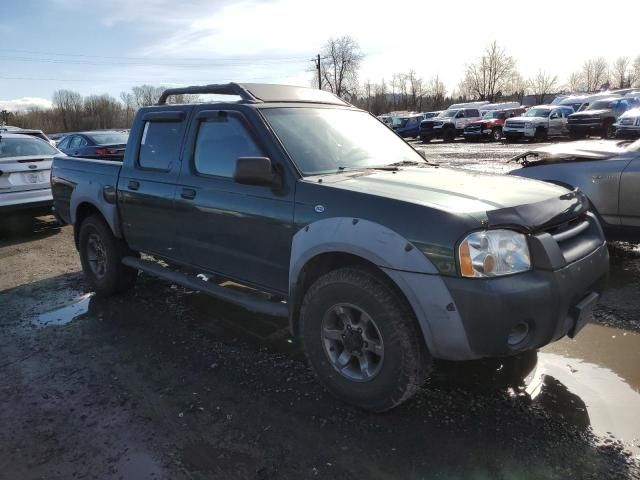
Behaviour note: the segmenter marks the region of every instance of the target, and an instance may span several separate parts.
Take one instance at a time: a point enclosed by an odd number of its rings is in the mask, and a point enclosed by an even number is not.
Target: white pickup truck
[[[503,133],[508,141],[528,139],[538,141],[543,141],[550,137],[568,136],[568,116],[575,112],[570,107],[555,105],[541,105],[530,108],[524,115],[508,119],[503,128]]]

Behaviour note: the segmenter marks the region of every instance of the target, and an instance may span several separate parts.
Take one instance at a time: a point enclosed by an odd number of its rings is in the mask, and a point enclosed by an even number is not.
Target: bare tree
[[[351,36],[343,36],[338,38],[330,38],[321,50],[321,71],[323,88],[332,92],[340,97],[356,94],[358,85],[358,72],[364,55],[362,53],[358,43]],[[317,72],[314,80],[317,85]]]
[[[135,100],[133,94],[129,92],[120,92],[120,98],[124,106],[124,117],[125,125],[130,126],[132,121],[133,115],[135,111]]]
[[[613,63],[611,69],[611,76],[614,86],[618,88],[627,88],[631,86],[632,76],[631,61],[630,57],[622,56],[616,59]]]
[[[520,103],[522,103],[524,99],[526,92],[528,84],[519,72],[514,69],[514,70],[507,80],[504,83],[502,91],[504,97],[507,97]]]
[[[430,108],[436,110],[441,109],[445,107],[445,99],[447,92],[445,84],[439,79],[439,75],[436,74],[428,81],[426,89],[429,98],[430,104]]]
[[[422,111],[422,102],[424,94],[424,89],[423,82],[422,78],[418,77],[414,69],[410,69],[407,75],[407,80],[409,84],[409,106],[411,110],[415,110]]]
[[[481,100],[494,101],[503,88],[515,69],[515,60],[510,56],[506,54],[506,50],[498,45],[495,41],[485,48],[484,53],[476,63],[467,65],[465,76],[463,81],[464,89],[472,93]]]
[[[536,104],[541,104],[545,102],[545,98],[550,94],[555,92],[558,88],[558,77],[540,69],[537,74],[528,80],[528,86],[531,92],[535,97]]]
[[[631,85],[635,87],[640,87],[640,55],[638,55],[634,61],[632,70],[633,74],[632,81]]]
[[[81,128],[80,123],[81,115],[83,104],[82,96],[77,92],[62,89],[54,92],[52,98],[53,108],[58,114],[62,122],[62,126],[65,131],[77,130]]]
[[[608,62],[602,57],[598,57],[587,61],[582,65],[581,74],[585,91],[590,92],[596,91],[602,88],[606,88],[609,82]]]
[[[156,104],[165,88],[161,86],[154,86],[145,84],[145,85],[136,86],[132,87],[132,94],[134,99],[135,105],[139,108]]]
[[[570,92],[581,92],[586,91],[585,83],[582,72],[573,72],[568,79],[567,88]]]

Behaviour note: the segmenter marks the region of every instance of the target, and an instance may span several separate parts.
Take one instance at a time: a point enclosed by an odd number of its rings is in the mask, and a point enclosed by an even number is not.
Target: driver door
[[[559,136],[564,134],[563,127],[564,127],[563,122],[567,122],[565,118],[564,120],[562,112],[559,109],[554,109],[549,116],[549,127],[548,132],[549,136]]]

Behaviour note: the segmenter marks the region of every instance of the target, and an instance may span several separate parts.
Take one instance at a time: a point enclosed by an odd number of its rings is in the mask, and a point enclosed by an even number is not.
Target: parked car
[[[395,118],[392,127],[395,132],[399,135],[404,138],[411,137],[417,138],[420,133],[420,123],[423,119],[422,114],[416,114],[404,117],[399,117]]]
[[[614,123],[615,133],[616,138],[640,138],[640,107],[628,110],[619,117],[616,123]]]
[[[608,271],[608,254],[603,234],[582,193],[541,182],[439,167],[424,160],[418,152],[374,118],[328,92],[294,86],[233,84],[171,89],[162,94],[157,106],[141,108],[136,115],[123,163],[59,156],[54,159],[52,181],[55,207],[62,221],[73,225],[83,270],[89,284],[102,295],[130,290],[140,270],[262,313],[289,317],[291,333],[301,342],[309,363],[323,383],[340,398],[372,411],[386,411],[410,397],[428,376],[433,357],[454,360],[506,355],[534,349],[566,335],[574,336],[588,320]],[[241,100],[210,104],[166,105],[167,96],[185,93],[231,95]],[[224,287],[226,280],[252,287],[250,294]],[[203,280],[199,273],[216,280]]]
[[[27,135],[39,138],[45,141],[55,147],[55,142],[48,137],[42,130],[32,129],[24,129],[19,127],[15,127],[5,126],[4,127],[0,126],[0,134],[3,132],[16,134]]]
[[[453,141],[458,136],[462,135],[467,124],[481,119],[480,111],[476,108],[469,108],[451,109],[442,112],[439,116],[421,122],[419,132],[420,139],[424,142],[428,142],[436,138],[441,138],[445,141]]]
[[[123,160],[125,149],[129,134],[125,131],[113,130],[98,130],[96,131],[79,132],[70,134],[61,139],[57,146],[61,151],[70,156],[108,160]]]
[[[579,139],[592,134],[600,136],[605,139],[614,137],[615,133],[615,124],[618,117],[631,108],[640,106],[640,102],[632,98],[621,98],[618,96],[597,100],[591,103],[585,110],[569,115],[568,120],[568,127],[570,136],[575,139]]]
[[[467,125],[464,130],[463,135],[466,141],[473,141],[483,139],[489,139],[493,141],[498,141],[502,140],[504,122],[508,119],[525,114],[525,109],[520,107],[502,110],[490,110],[485,113],[481,120],[473,122]]]
[[[528,109],[522,116],[510,118],[506,120],[503,128],[503,134],[508,141],[528,139],[538,141],[543,141],[550,137],[568,136],[567,120],[569,116],[574,110],[570,107],[554,105],[540,105]]]
[[[0,132],[0,211],[3,215],[19,211],[31,214],[43,214],[51,212],[52,198],[49,180],[52,160],[53,156],[60,153],[56,148],[40,138],[11,131],[11,133]]]
[[[528,151],[511,159],[521,163],[523,168],[512,171],[511,175],[541,180],[573,189],[577,188],[587,196],[608,240],[640,241],[640,140],[633,142],[616,140],[584,141],[562,143]]]

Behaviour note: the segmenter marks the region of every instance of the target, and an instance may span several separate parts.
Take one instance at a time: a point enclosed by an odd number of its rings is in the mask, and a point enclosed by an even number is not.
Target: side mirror
[[[274,174],[272,168],[271,160],[267,157],[241,157],[236,160],[233,178],[235,182],[242,184],[253,185],[271,185],[274,181]]]

